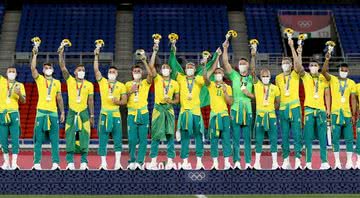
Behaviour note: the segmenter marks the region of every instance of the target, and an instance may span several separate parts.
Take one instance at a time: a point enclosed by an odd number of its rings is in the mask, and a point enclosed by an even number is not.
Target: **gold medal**
[[[285,96],[290,96],[290,94],[288,90],[287,91],[286,89]]]
[[[7,98],[6,101],[7,104],[11,103],[10,102],[10,98]]]
[[[139,100],[138,95],[135,95],[134,100],[135,103],[136,101],[136,104]]]
[[[164,96],[164,99],[169,99],[170,98],[166,93]]]
[[[193,94],[189,93],[187,98],[188,100],[192,100],[192,95]]]
[[[47,95],[46,100],[46,101],[50,102],[48,101],[51,101],[51,96],[49,95]]]
[[[76,101],[78,102],[76,103],[80,103],[81,101],[81,100],[80,96],[78,96]]]
[[[344,103],[345,103],[346,100],[344,96],[341,97],[341,102]]]
[[[315,100],[316,99],[320,98],[319,97],[319,96],[316,92],[314,95]]]
[[[263,104],[264,106],[268,106],[269,104],[269,102],[268,101],[264,101]]]

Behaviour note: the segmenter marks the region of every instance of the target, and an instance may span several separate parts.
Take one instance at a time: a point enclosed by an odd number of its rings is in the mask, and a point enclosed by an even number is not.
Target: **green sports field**
[[[0,195],[0,198],[4,197],[9,198],[65,198],[153,198],[157,197],[166,198],[192,198],[196,197],[201,198],[207,198],[205,197],[212,198],[302,198],[306,197],[315,198],[349,198],[360,197],[360,193],[359,195],[355,194],[338,194],[334,195],[328,194],[313,194],[311,195],[135,195],[137,196],[129,195]]]

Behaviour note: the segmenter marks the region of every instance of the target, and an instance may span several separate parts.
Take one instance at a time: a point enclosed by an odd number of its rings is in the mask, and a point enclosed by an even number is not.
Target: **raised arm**
[[[65,119],[64,105],[63,100],[61,93],[60,91],[56,96],[58,107],[61,113],[60,120],[61,123],[64,123]]]
[[[159,47],[160,46],[154,45],[153,47],[153,51],[149,64],[150,69],[153,77],[154,77],[158,74],[157,73],[155,66],[156,57]]]
[[[329,66],[329,61],[331,57],[330,53],[327,53],[325,56],[325,61],[323,65],[322,72],[322,73],[328,82],[329,80],[330,82],[331,77],[328,72]]]
[[[294,46],[294,43],[292,39],[291,39],[287,41],[289,42],[288,43],[292,53],[294,68],[295,72],[302,76],[305,74],[305,71],[302,65],[302,47],[303,46],[299,45],[296,53]]]
[[[171,73],[171,78],[175,80],[176,80],[177,74],[179,73],[184,74],[184,72],[180,64],[177,60],[176,55],[176,48],[175,43],[172,43],[171,46],[171,50],[169,59],[169,63],[168,61],[170,67],[171,67],[172,72]]]
[[[142,57],[141,60],[144,65],[147,72],[147,82],[150,84],[152,84],[153,79],[153,75],[150,67],[147,62],[146,57],[146,55]]]
[[[216,52],[218,55],[215,60],[215,61],[212,62],[211,68],[209,68],[209,71],[206,65],[208,64],[204,63],[203,65],[203,75],[206,86],[210,85],[210,77],[214,72],[215,71],[218,64],[219,64],[219,60],[220,56],[222,53],[221,49],[219,47],[216,51]]]
[[[232,70],[232,67],[229,62],[228,52],[229,42],[230,41],[226,40],[225,41],[223,44],[223,52],[222,59],[224,67],[224,69],[226,74],[230,74]]]
[[[210,69],[215,61],[216,61],[217,57],[220,56],[217,51],[219,50],[217,50],[213,55],[212,59],[210,61],[206,63],[206,69],[209,70],[210,70]],[[195,75],[203,75],[203,71],[204,71],[203,67],[198,67]]]
[[[64,47],[60,47],[58,50],[59,58],[59,63],[62,73],[64,79],[66,80],[68,79],[70,75],[66,67],[65,61],[64,58]]]
[[[99,69],[99,59],[100,49],[96,48],[94,51],[94,71],[96,80],[99,81],[102,77],[102,75]]]
[[[31,68],[32,76],[35,80],[39,75],[39,74],[36,68],[37,62],[38,49],[34,47],[32,50]]]

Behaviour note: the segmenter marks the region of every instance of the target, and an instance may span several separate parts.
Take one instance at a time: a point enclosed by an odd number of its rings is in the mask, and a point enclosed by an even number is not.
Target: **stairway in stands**
[[[21,11],[6,11],[4,17],[3,23],[2,26],[0,42],[0,73],[4,74],[5,71],[8,66],[13,64],[13,59],[16,45],[16,41],[21,15]]]

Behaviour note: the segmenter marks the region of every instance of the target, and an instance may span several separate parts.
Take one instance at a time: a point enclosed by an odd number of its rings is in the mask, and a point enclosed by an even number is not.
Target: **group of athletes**
[[[305,71],[302,62],[302,44],[295,49],[293,40],[289,38],[288,43],[293,57],[283,57],[281,67],[283,72],[276,76],[275,84],[271,84],[271,74],[269,69],[261,68],[260,72],[256,74],[256,47],[251,47],[251,61],[241,57],[235,70],[229,62],[228,50],[229,46],[229,36],[213,55],[205,54],[199,65],[186,61],[185,72],[176,57],[176,39],[171,40],[171,51],[168,64],[163,64],[157,69],[155,65],[159,48],[158,42],[154,44],[150,60],[142,53],[139,58],[142,64],[135,64],[131,69],[133,80],[123,83],[117,81],[118,71],[116,67],[110,67],[105,77],[99,69],[100,46],[94,50],[94,73],[99,86],[101,98],[101,111],[99,116],[98,131],[99,143],[98,154],[102,160],[99,169],[108,170],[106,158],[108,141],[110,134],[113,140],[115,157],[114,170],[123,169],[121,162],[122,147],[122,127],[120,105],[126,105],[128,109],[127,122],[129,161],[126,169],[155,170],[160,169],[157,160],[160,141],[167,144],[167,161],[164,168],[168,170],[180,168],[187,170],[204,168],[202,158],[204,153],[203,140],[205,129],[200,107],[201,93],[204,88],[210,96],[210,116],[208,134],[211,146],[212,169],[219,169],[219,152],[218,143],[221,138],[225,170],[232,168],[245,169],[261,169],[260,159],[265,132],[269,136],[272,159],[272,169],[292,169],[305,168],[312,169],[312,153],[313,139],[318,138],[320,147],[321,169],[329,169],[327,149],[327,119],[331,117],[333,151],[335,162],[333,168],[343,168],[340,162],[340,153],[339,141],[342,133],[345,140],[347,160],[344,169],[360,168],[360,141],[357,137],[356,145],[357,161],[354,166],[352,159],[354,138],[352,126],[356,125],[359,133],[360,123],[356,120],[359,108],[360,86],[348,77],[349,67],[345,62],[339,65],[338,76],[331,75],[327,72],[332,52],[326,53],[322,71],[317,60],[310,60],[309,73]],[[39,74],[37,67],[38,46],[33,46],[31,62],[31,71],[37,85],[38,93],[38,100],[34,131],[34,170],[41,170],[42,143],[48,138],[51,144],[52,170],[59,169],[59,122],[65,123],[67,169],[75,170],[74,155],[79,152],[81,156],[80,170],[88,169],[88,153],[91,128],[94,124],[94,85],[85,79],[85,65],[77,64],[73,75],[67,70],[64,58],[65,45],[61,45],[58,50],[60,67],[67,86],[69,109],[66,118],[59,80],[53,78],[54,66],[50,63],[43,63],[43,74]],[[16,81],[17,69],[12,66],[7,68],[7,77],[0,76],[0,143],[2,147],[4,162],[1,168],[5,170],[18,169],[17,161],[19,150],[20,120],[18,103],[26,103],[26,95],[24,85]],[[150,128],[148,105],[148,92],[153,83],[155,90],[155,101]],[[280,124],[282,139],[282,167],[278,163],[277,154],[278,128],[276,123]],[[189,146],[191,137],[195,139],[196,164],[194,168],[189,161]],[[176,156],[174,141],[181,141],[180,157],[183,162],[177,166],[173,160]],[[304,110],[302,113],[299,96],[299,81],[303,82],[305,95]],[[290,165],[290,130],[294,141],[295,165]],[[240,133],[243,137],[245,167],[240,166]],[[151,135],[150,162],[145,163],[149,126]],[[251,132],[255,129],[255,159],[252,165]],[[180,104],[180,112],[176,127],[174,109],[176,104]],[[10,163],[8,144],[9,133],[11,138],[12,150],[12,158]],[[301,166],[303,143],[305,147],[305,167]],[[253,118],[252,100],[256,101],[256,116]],[[231,82],[231,86],[222,81],[225,75]],[[304,114],[304,126],[302,130],[302,114]],[[279,110],[278,118],[275,110]]]

